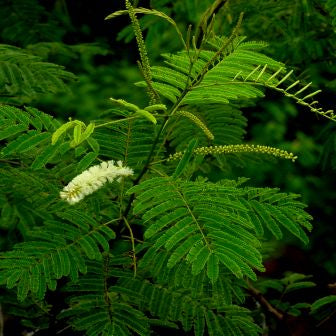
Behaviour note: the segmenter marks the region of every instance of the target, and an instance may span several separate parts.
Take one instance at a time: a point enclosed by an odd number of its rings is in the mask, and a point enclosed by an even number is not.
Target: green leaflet
[[[79,173],[87,169],[94,161],[97,157],[97,153],[95,152],[89,152],[80,160],[77,166],[77,172],[79,172]]]
[[[212,283],[216,283],[217,280],[219,275],[219,261],[218,257],[214,254],[210,254],[209,259],[207,265],[207,274]]]
[[[60,148],[60,145],[54,145],[56,146],[51,146],[47,147],[36,157],[31,166],[32,169],[39,169],[44,167],[48,162],[52,160],[55,155],[56,155]]]
[[[252,200],[251,203],[259,217],[271,232],[277,239],[281,239],[283,235],[278,225],[272,217],[272,215],[268,212],[266,207],[265,207],[261,204],[257,202]]]
[[[186,210],[182,208],[178,208],[180,209],[175,210],[168,214],[162,217],[147,229],[144,234],[145,238],[149,238],[151,237],[162,229],[170,224],[174,221],[182,217],[182,216],[186,215]]]
[[[73,140],[70,144],[71,147],[74,147],[80,144],[82,135],[82,125],[75,124],[73,132]]]
[[[184,258],[194,245],[196,243],[200,241],[201,237],[201,235],[193,235],[195,236],[188,237],[171,255],[168,261],[167,267],[170,268],[174,267],[177,263],[181,261],[182,258]]]
[[[195,275],[199,274],[203,269],[207,263],[208,260],[211,254],[210,250],[209,252],[209,247],[205,246],[204,246],[197,255],[197,256],[193,263],[192,264],[192,274]]]
[[[164,246],[168,251],[175,247],[178,243],[186,238],[191,234],[196,232],[195,228],[191,226],[188,226],[188,224],[192,223],[188,218],[184,218],[186,219],[182,220],[178,223],[181,228],[177,229],[178,231],[173,234],[167,241]]]
[[[100,148],[99,143],[93,138],[91,137],[87,139],[87,142],[91,148],[94,152],[98,153]]]
[[[53,145],[57,142],[61,135],[67,131],[69,129],[73,127],[77,123],[74,121],[70,121],[60,126],[52,135],[52,143]]]
[[[81,135],[80,140],[80,142],[82,142],[86,140],[91,136],[94,131],[95,127],[95,124],[91,122],[92,123],[89,123],[88,127],[87,125],[84,131]]]
[[[324,297],[317,300],[311,305],[311,313],[314,314],[318,312],[318,311],[326,306],[328,307],[330,305],[335,305],[336,301],[336,295],[331,295]]]
[[[50,134],[46,133],[39,133],[39,132],[35,130],[31,130],[26,133],[21,135],[17,139],[12,142],[10,142],[2,151],[2,153],[5,157],[14,153],[23,153],[29,151],[38,146],[46,140],[50,138]]]
[[[161,95],[169,100],[173,103],[176,103],[178,95],[179,97],[181,93],[178,89],[177,89],[170,85],[163,83],[153,82],[153,88]],[[147,87],[147,84],[144,82],[138,82],[134,84],[139,87]]]
[[[88,140],[94,131],[95,127],[95,123],[89,123],[88,127],[82,122],[78,120],[72,120],[60,126],[52,135],[52,140],[51,142],[54,146],[59,139],[59,138],[70,129],[73,128],[73,139],[70,143],[70,147],[75,147],[79,145],[86,140]]]
[[[186,261],[193,264],[201,252],[202,251],[204,251],[204,243],[202,240],[199,240],[191,247],[186,257]]]
[[[17,124],[19,125],[14,125],[10,126],[5,129],[1,131],[0,132],[0,140],[2,140],[17,134],[28,129],[28,125],[24,124]]]
[[[157,124],[157,120],[156,119],[149,111],[142,109],[138,109],[136,113],[137,114],[138,114],[144,117],[150,121],[154,124]]]
[[[137,105],[124,101],[126,100],[110,98],[110,100],[114,103],[123,107],[130,111],[134,112],[135,115],[139,115],[147,119],[154,124],[158,124],[156,119],[152,114],[151,112],[153,112],[157,110],[164,110],[166,109],[165,105],[161,104],[157,104],[149,106],[144,109],[139,108]]]
[[[139,107],[136,105],[128,102],[122,99],[119,99],[109,98],[112,102],[116,104],[126,108],[127,109],[131,111],[136,112],[139,110]]]
[[[190,160],[192,156],[193,152],[193,151],[197,146],[198,142],[197,139],[192,139],[194,140],[191,140],[184,154],[176,168],[174,173],[172,177],[177,178],[182,174]]]
[[[216,254],[221,263],[223,263],[237,278],[241,278],[243,277],[243,273],[241,268],[240,267],[236,262],[236,261],[226,255],[226,253],[224,254],[220,252],[216,253]]]
[[[286,293],[289,292],[298,290],[308,288],[314,287],[317,285],[313,282],[309,281],[302,281],[294,283],[288,285],[286,288]]]

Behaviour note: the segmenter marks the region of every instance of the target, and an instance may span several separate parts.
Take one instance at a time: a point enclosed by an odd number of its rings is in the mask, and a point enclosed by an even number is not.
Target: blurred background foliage
[[[16,105],[30,104],[66,121],[70,116],[86,121],[93,119],[110,107],[108,97],[122,98],[141,106],[146,100],[145,93],[132,84],[142,79],[135,62],[138,57],[133,34],[127,16],[120,16],[112,20],[104,20],[111,12],[125,8],[123,1],[27,0],[0,0],[0,43],[21,48],[22,53],[38,57],[42,60],[64,66],[65,70],[73,73],[78,77],[69,79],[69,91],[53,89],[49,91],[22,95],[15,101]],[[309,112],[277,93],[266,91],[266,99],[242,110],[248,121],[246,139],[254,143],[274,146],[294,152],[299,158],[295,165],[284,161],[248,165],[223,172],[216,170],[209,171],[209,179],[228,178],[242,176],[250,177],[253,185],[279,187],[283,190],[302,194],[315,220],[310,245],[305,249],[291,241],[276,247],[276,253],[271,253],[267,262],[266,276],[281,278],[285,271],[299,272],[312,275],[319,288],[316,297],[333,294],[336,274],[336,227],[335,223],[336,213],[336,125]],[[319,100],[325,110],[335,107],[336,79],[336,0],[228,0],[216,14],[216,30],[221,34],[228,33],[241,12],[245,13],[241,33],[251,40],[263,40],[269,42],[268,54],[294,70],[298,79],[308,82],[312,81],[314,86],[323,90]],[[175,31],[169,23],[157,17],[139,15],[152,63],[159,63],[161,53],[177,51],[182,47]],[[195,27],[205,9],[212,4],[213,0],[159,0],[143,1],[136,1],[138,6],[155,8],[174,18],[184,35],[190,24]],[[6,238],[0,237],[0,249]],[[5,95],[0,95],[0,103],[5,101]],[[6,71],[2,66],[0,57],[0,72]]]

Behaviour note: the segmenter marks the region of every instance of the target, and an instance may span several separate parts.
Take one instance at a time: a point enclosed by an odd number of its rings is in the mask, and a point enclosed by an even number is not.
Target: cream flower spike
[[[123,167],[121,161],[115,162],[112,160],[91,167],[75,177],[68,185],[64,187],[60,193],[60,197],[65,200],[70,204],[74,204],[82,200],[86,196],[94,192],[103,186],[106,182],[112,182],[116,179],[119,183],[123,176],[124,177],[128,176],[133,175],[133,170],[128,167]]]

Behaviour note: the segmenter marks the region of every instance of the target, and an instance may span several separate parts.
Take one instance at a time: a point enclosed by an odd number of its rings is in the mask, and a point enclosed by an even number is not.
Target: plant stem
[[[132,248],[132,256],[134,268],[134,278],[136,277],[137,271],[137,267],[135,251],[135,241],[134,237],[133,232],[130,225],[129,224],[126,218],[124,216],[123,220],[124,219],[125,224],[127,227],[129,231],[131,240]]]
[[[334,315],[336,314],[336,310],[335,310],[325,318],[319,322],[316,326],[317,328],[319,327],[326,322]]]
[[[131,117],[125,118],[118,120],[116,120],[108,122],[98,125],[95,126],[95,128],[103,127],[107,125],[113,124],[125,121],[134,119],[138,119],[140,117],[136,116]]]
[[[263,295],[260,291],[255,288],[249,283],[248,284],[248,291],[252,297],[253,297],[263,306],[267,309],[267,311],[277,318],[279,320],[283,320],[284,318],[284,313],[281,312],[274,307]]]
[[[141,171],[136,179],[134,180],[133,185],[138,185],[141,179],[147,171],[153,155],[155,149],[160,137],[161,133],[163,130],[168,120],[168,116],[167,115],[162,123],[155,139],[151,148],[151,150],[145,163],[142,170]],[[128,215],[131,208],[132,203],[136,195],[132,194],[129,200],[125,210],[123,214],[123,216],[125,219]]]

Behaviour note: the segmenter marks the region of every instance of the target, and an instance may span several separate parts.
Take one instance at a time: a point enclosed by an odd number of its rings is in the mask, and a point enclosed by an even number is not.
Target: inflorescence
[[[180,115],[186,117],[196,124],[204,133],[210,140],[214,140],[214,136],[204,123],[195,115],[187,111],[178,111],[177,110],[176,115]]]
[[[241,144],[236,145],[215,146],[203,147],[199,147],[194,149],[193,153],[197,155],[218,154],[244,153],[259,153],[266,154],[285,159],[289,159],[294,162],[297,158],[294,154],[286,151],[268,146]],[[169,156],[168,161],[175,160],[182,158],[184,152],[177,152]]]
[[[91,167],[75,177],[68,185],[64,187],[60,193],[60,197],[65,200],[70,204],[74,204],[82,200],[86,196],[94,192],[103,186],[106,182],[112,182],[115,180],[120,181],[122,177],[133,175],[133,170],[128,167],[123,167],[121,161],[115,162],[112,160]]]

